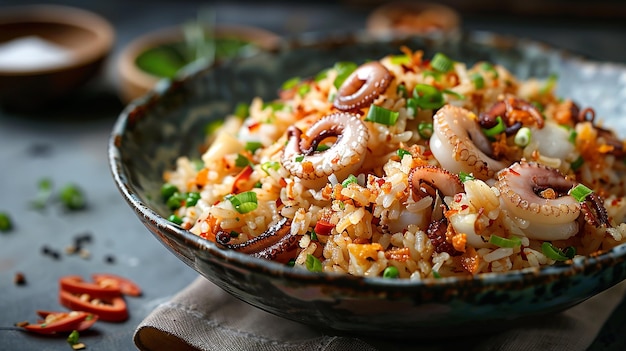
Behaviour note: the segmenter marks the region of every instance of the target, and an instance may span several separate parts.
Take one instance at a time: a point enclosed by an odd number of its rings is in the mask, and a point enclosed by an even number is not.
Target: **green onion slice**
[[[316,241],[318,240],[317,234],[316,234],[315,230],[313,230],[310,232],[310,236],[311,240]]]
[[[314,256],[308,253],[305,261],[306,269],[312,272],[322,272],[323,270],[322,264],[320,260]]]
[[[246,103],[238,103],[235,108],[234,115],[242,119],[243,119],[249,116],[249,105]]]
[[[351,174],[342,182],[342,186],[345,187],[347,187],[349,184],[356,183],[358,182],[357,177],[352,174]]]
[[[358,66],[353,62],[338,62],[334,65],[334,69],[338,72],[333,84],[338,90],[339,89],[347,77],[355,71]]]
[[[247,166],[251,164],[251,161],[246,157],[240,154],[238,154],[236,159],[235,162],[235,166],[238,167],[242,168]]]
[[[364,121],[369,121],[390,126],[394,125],[399,117],[399,113],[395,111],[392,111],[388,109],[372,104],[369,109],[368,113]]]
[[[165,200],[171,197],[173,194],[178,192],[179,190],[176,186],[170,183],[166,183],[161,186],[161,190],[160,191],[163,199]]]
[[[397,86],[397,94],[402,97],[405,98],[408,96],[408,93],[405,85],[403,84],[401,84]]]
[[[544,86],[541,88],[539,93],[543,95],[552,91],[556,85],[558,79],[558,75],[553,73],[554,74],[550,74],[550,75],[547,79]]]
[[[73,184],[67,184],[60,190],[59,197],[61,201],[67,209],[74,210],[80,209],[85,207],[86,203],[84,194],[82,190],[77,186]]]
[[[433,133],[433,124],[429,122],[421,122],[418,126],[418,133],[422,139],[430,139]]]
[[[383,272],[383,278],[392,279],[394,279],[398,277],[399,275],[399,270],[394,266],[389,266],[385,268]]]
[[[311,90],[311,86],[308,84],[303,84],[298,87],[297,92],[299,96],[303,96],[310,92]]]
[[[319,82],[324,79],[328,76],[328,73],[329,69],[325,69],[316,74],[316,76],[314,77],[314,81],[316,82]]]
[[[412,98],[408,98],[406,101],[406,107],[408,115],[413,116],[413,117],[416,115],[418,108],[416,99]]]
[[[442,53],[436,53],[433,57],[430,63],[431,67],[436,70],[440,72],[446,73],[451,70],[454,64],[454,61]]]
[[[299,163],[303,161],[305,156],[303,155],[298,155],[295,157],[295,161]]]
[[[489,72],[492,73],[493,77],[494,78],[498,78],[499,76],[498,72],[492,64],[488,62],[483,62],[480,67],[484,70]]]
[[[579,169],[584,163],[585,162],[583,157],[581,156],[579,156],[576,160],[571,163],[571,169],[575,171]]]
[[[470,180],[474,180],[475,178],[472,173],[468,173],[461,171],[459,174],[459,180],[460,178],[461,182],[465,182]]]
[[[283,91],[284,90],[288,90],[291,89],[295,87],[301,82],[301,78],[299,77],[292,77],[283,83],[281,87]]]
[[[391,58],[390,59],[392,64],[398,65],[409,64],[411,61],[411,57],[407,55],[394,55],[396,56],[391,56]]]
[[[586,197],[592,193],[593,193],[593,190],[589,189],[589,188],[582,184],[577,184],[575,187],[570,190],[569,195],[570,195],[580,202],[584,201]]]
[[[249,141],[245,143],[245,150],[249,151],[253,153],[258,149],[262,147],[264,145],[260,142],[254,141]]]
[[[491,234],[490,238],[488,242],[499,247],[506,248],[512,248],[517,247],[521,245],[521,240],[519,237],[515,236],[511,236],[510,238],[506,238],[496,235]]]
[[[8,213],[4,212],[0,212],[0,231],[5,232],[11,230],[13,226],[11,218]]]
[[[488,128],[484,128],[482,129],[484,133],[487,137],[493,137],[505,131],[506,127],[504,122],[500,115],[496,119],[497,123],[494,127]]]
[[[398,149],[396,153],[401,160],[405,155],[411,155],[411,154],[408,150],[400,148],[401,149]]]
[[[484,88],[484,80],[483,76],[479,73],[476,72],[471,75],[470,78],[473,84],[476,89],[480,89]]]
[[[261,169],[267,173],[269,176],[269,171],[270,169],[277,170],[280,168],[280,163],[276,161],[269,161],[262,164],[261,165]]]
[[[424,109],[437,109],[444,105],[445,101],[444,100],[443,95],[436,87],[426,84],[417,84],[413,91],[413,96],[416,102],[417,107]]]
[[[217,120],[211,122],[206,125],[204,131],[207,136],[213,135],[223,124],[223,120]]]
[[[183,223],[183,221],[180,217],[175,214],[171,214],[168,218],[169,221],[178,225],[179,225]]]
[[[249,191],[241,193],[235,195],[231,194],[228,195],[224,198],[230,202],[239,213],[244,214],[252,211],[256,209],[258,205],[257,200],[256,192],[252,191]]]
[[[531,139],[531,130],[527,127],[523,127],[519,129],[514,138],[514,142],[517,146],[521,147],[525,147],[526,146],[530,143]]]
[[[466,97],[463,95],[454,91],[447,89],[445,89],[441,92],[445,94],[454,96],[456,99],[461,100],[465,100]]]
[[[201,197],[200,193],[196,192],[190,192],[186,194],[185,205],[186,207],[195,206],[200,199]]]
[[[563,251],[549,242],[544,242],[541,247],[544,255],[549,258],[558,261],[565,261],[574,257],[576,253],[575,249],[573,247],[569,247],[564,251]]]

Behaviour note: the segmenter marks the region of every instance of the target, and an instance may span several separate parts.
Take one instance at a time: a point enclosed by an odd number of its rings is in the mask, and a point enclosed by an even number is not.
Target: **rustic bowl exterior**
[[[562,264],[539,270],[529,270],[504,274],[488,274],[470,279],[448,278],[412,281],[352,277],[343,275],[311,273],[220,248],[166,220],[168,211],[160,199],[163,171],[174,166],[176,158],[182,155],[199,156],[198,146],[203,140],[204,125],[229,113],[238,102],[249,101],[254,95],[272,99],[283,81],[294,76],[311,76],[338,61],[362,62],[398,52],[401,45],[424,50],[426,57],[440,51],[465,62],[487,60],[502,63],[520,77],[543,76],[556,72],[574,79],[584,61],[539,44],[482,33],[468,33],[460,37],[432,39],[417,37],[376,40],[360,34],[330,35],[321,40],[313,36],[290,41],[286,49],[211,68],[193,67],[181,78],[130,105],[121,115],[112,133],[109,148],[110,167],[122,195],[149,231],[175,255],[206,278],[245,302],[279,316],[337,332],[366,333],[381,331],[391,337],[429,338],[444,336],[492,332],[537,316],[564,310],[626,279],[626,247],[622,245],[600,256],[575,260],[572,264]]]

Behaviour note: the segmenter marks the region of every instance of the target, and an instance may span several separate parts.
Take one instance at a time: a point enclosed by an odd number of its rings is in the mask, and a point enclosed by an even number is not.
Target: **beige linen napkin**
[[[405,342],[382,340],[366,337],[351,337],[325,334],[307,326],[275,316],[251,306],[233,297],[202,277],[198,278],[167,302],[160,305],[138,326],[134,336],[135,345],[142,351],[176,350],[207,351],[221,350],[315,351],[426,350],[446,350],[456,348],[486,350],[585,350],[591,345],[602,326],[622,299],[626,288],[626,281],[560,314],[489,336],[465,337],[460,340],[420,341]]]

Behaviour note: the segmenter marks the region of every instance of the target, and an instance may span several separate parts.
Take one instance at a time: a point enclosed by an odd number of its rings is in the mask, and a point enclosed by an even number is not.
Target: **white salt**
[[[53,67],[64,64],[72,59],[72,52],[65,48],[56,44],[36,36],[29,36],[19,38],[0,44],[0,70],[10,71],[44,69]]]

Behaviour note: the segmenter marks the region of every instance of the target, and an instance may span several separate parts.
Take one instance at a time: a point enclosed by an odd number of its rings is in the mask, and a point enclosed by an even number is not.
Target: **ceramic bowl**
[[[427,338],[494,331],[537,316],[564,310],[610,287],[626,278],[626,245],[619,246],[601,255],[576,260],[572,263],[502,274],[487,274],[472,278],[447,278],[418,281],[365,278],[295,270],[283,265],[222,249],[168,221],[168,210],[159,198],[163,171],[175,167],[175,159],[181,155],[200,157],[198,147],[203,141],[204,126],[210,121],[221,118],[234,109],[237,102],[248,101],[255,96],[272,98],[283,81],[291,77],[312,75],[342,59],[360,62],[398,52],[401,45],[424,50],[426,57],[440,51],[469,63],[484,59],[501,63],[522,78],[530,76],[544,77],[555,72],[567,78],[563,95],[571,93],[578,99],[587,94],[569,89],[590,89],[587,74],[592,70],[594,88],[610,94],[621,84],[619,78],[626,70],[623,66],[599,66],[536,43],[484,33],[465,33],[461,37],[430,39],[421,36],[379,41],[361,33],[327,35],[323,40],[312,35],[288,42],[285,49],[213,67],[191,67],[179,78],[129,105],[116,122],[109,144],[109,157],[113,178],[123,197],[152,235],[191,268],[236,297],[270,313],[300,322],[341,332],[374,333],[384,330],[386,336]],[[625,118],[626,111],[615,112],[616,105],[596,105],[598,115]],[[608,120],[611,125],[620,121]]]
[[[110,51],[114,42],[114,30],[108,21],[99,15],[77,8],[53,5],[31,5],[27,6],[5,7],[0,10],[0,104],[10,108],[31,109],[39,107],[66,95],[82,85],[97,74]]]
[[[117,59],[118,90],[121,100],[127,103],[147,93],[163,78],[145,71],[137,65],[137,58],[147,50],[157,47],[183,42],[184,36],[182,26],[176,26],[156,30],[145,34],[135,39],[124,48]],[[280,39],[279,36],[265,29],[249,26],[229,24],[220,24],[215,27],[214,31],[216,38],[234,38],[248,41],[254,45],[255,49],[269,50],[276,47]]]

